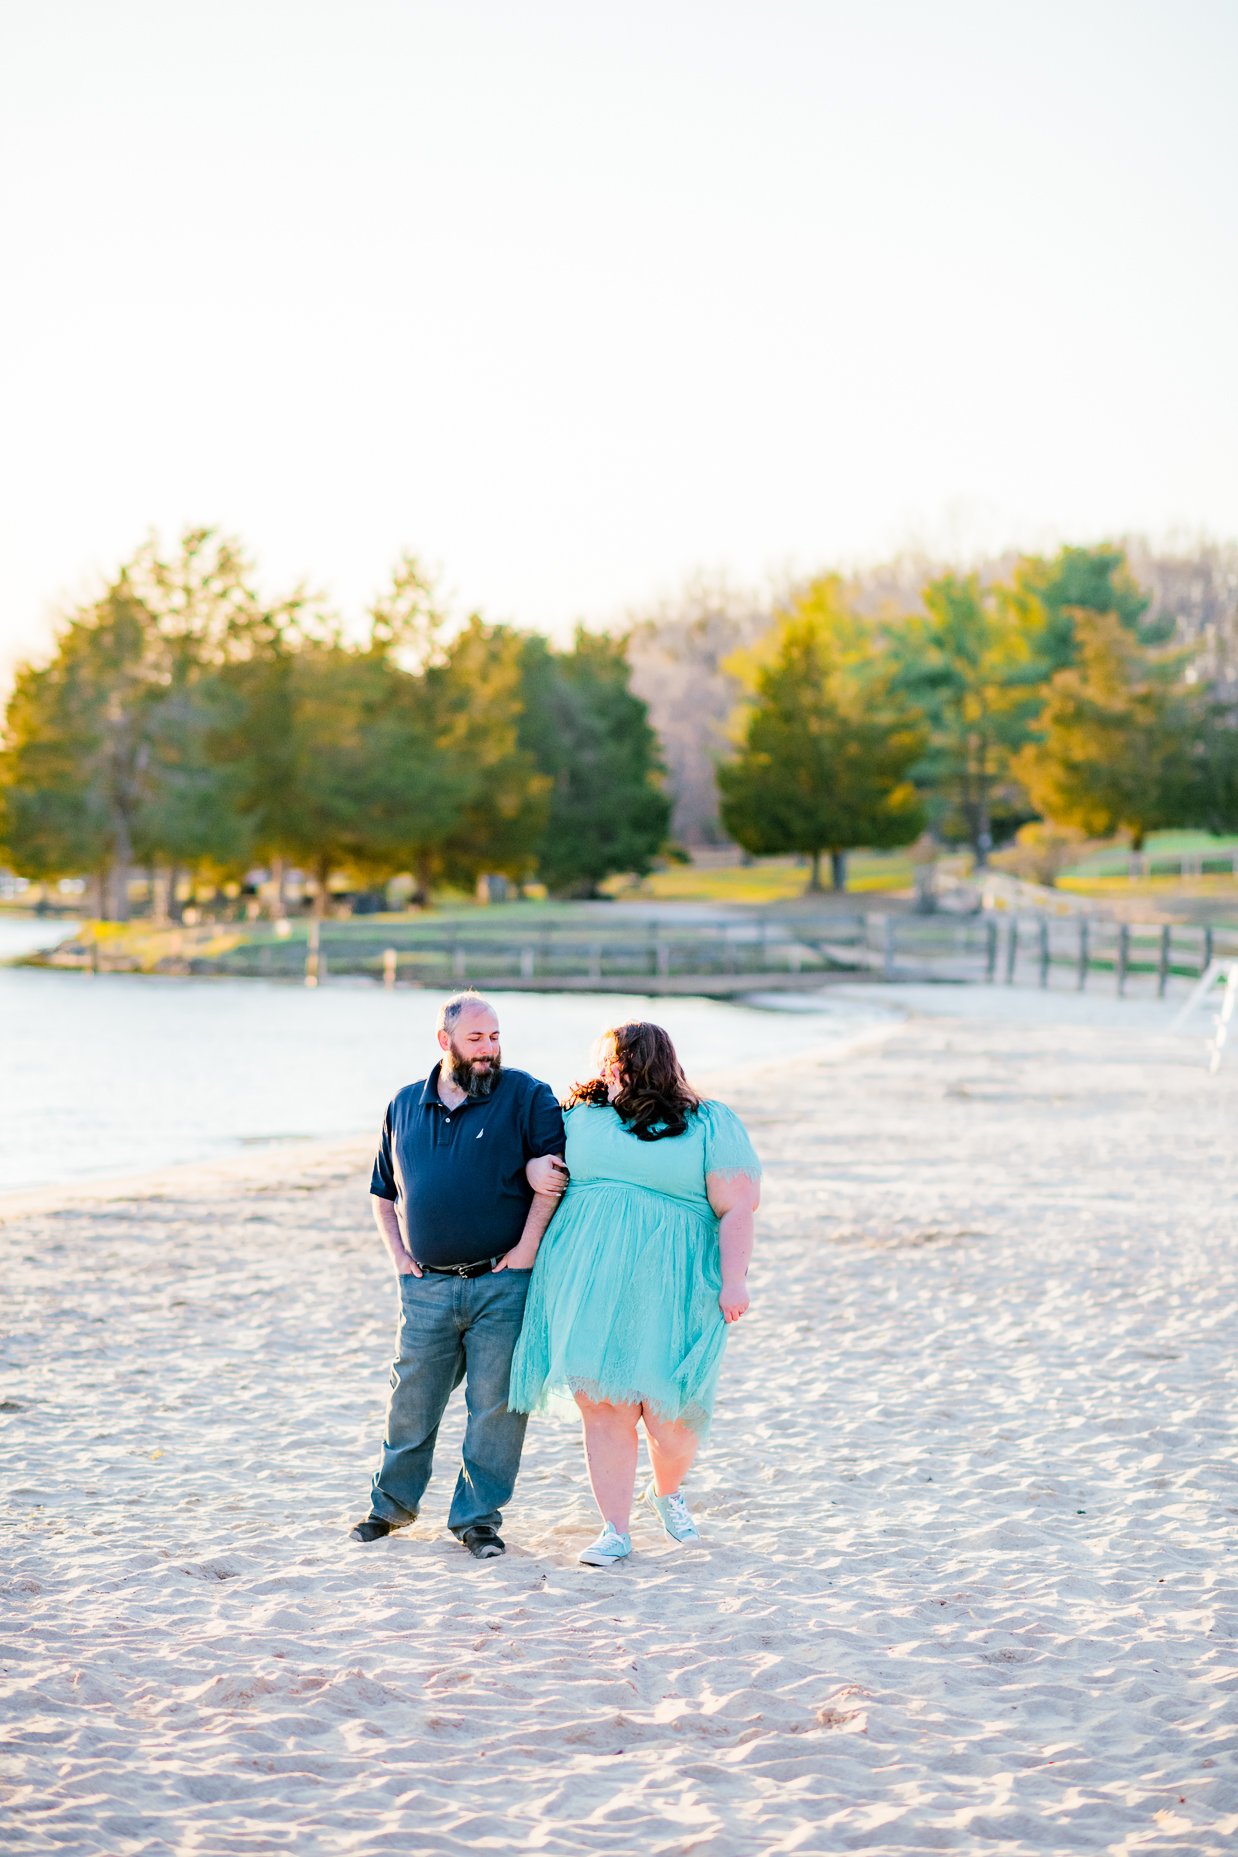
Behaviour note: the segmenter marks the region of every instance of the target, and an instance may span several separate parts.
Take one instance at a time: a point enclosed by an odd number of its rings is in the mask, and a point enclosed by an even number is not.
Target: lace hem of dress
[[[672,1409],[662,1401],[629,1387],[574,1377],[545,1387],[542,1395],[544,1399],[558,1392],[572,1398],[578,1393],[594,1404],[628,1405],[647,1406],[659,1420],[669,1423],[679,1423],[702,1435],[708,1431],[711,1413],[698,1402],[690,1401],[677,1409]]]

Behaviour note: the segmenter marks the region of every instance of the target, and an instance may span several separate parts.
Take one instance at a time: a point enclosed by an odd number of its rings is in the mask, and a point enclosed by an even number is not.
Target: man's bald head
[[[492,1006],[478,994],[470,991],[458,994],[445,1001],[439,1012],[437,1038],[443,1052],[442,1067],[460,1090],[475,1098],[489,1096],[501,1073],[501,1049],[498,1017]]]
[[[451,996],[440,1005],[437,1020],[437,1031],[451,1033],[457,1022],[463,1014],[473,1009],[480,1009],[497,1019],[491,1004],[473,989],[466,989]]]

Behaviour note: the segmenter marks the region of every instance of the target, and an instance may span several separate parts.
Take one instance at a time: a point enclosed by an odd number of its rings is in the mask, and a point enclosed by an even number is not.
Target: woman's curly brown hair
[[[648,1022],[631,1021],[609,1029],[598,1042],[598,1052],[613,1050],[624,1084],[613,1105],[626,1127],[641,1140],[650,1141],[684,1134],[689,1114],[699,1107],[700,1100],[687,1081],[670,1038],[663,1028]],[[609,1099],[605,1081],[600,1076],[573,1085],[564,1100],[565,1109],[581,1103],[606,1105]]]

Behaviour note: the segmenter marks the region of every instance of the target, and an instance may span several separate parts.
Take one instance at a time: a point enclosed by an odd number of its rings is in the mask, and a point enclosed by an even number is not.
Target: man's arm
[[[418,1277],[423,1274],[416,1261],[412,1259],[404,1245],[397,1217],[396,1202],[378,1194],[371,1194],[371,1204],[376,1225],[386,1245],[398,1276],[412,1275]]]
[[[526,1177],[533,1189],[534,1195],[521,1235],[516,1246],[495,1265],[495,1272],[505,1269],[528,1270],[533,1267],[542,1238],[568,1182],[568,1174],[562,1155],[537,1157],[526,1165]]]

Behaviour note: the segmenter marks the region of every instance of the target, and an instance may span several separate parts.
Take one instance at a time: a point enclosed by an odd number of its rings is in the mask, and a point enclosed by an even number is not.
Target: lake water
[[[340,982],[316,990],[262,981],[102,975],[0,966],[0,1193],[129,1174],[295,1140],[377,1134],[386,1104],[399,1086],[425,1074],[438,1055],[433,1035],[438,994]],[[600,1029],[624,1017],[654,1018],[671,1032],[688,1073],[704,1087],[723,1087],[728,1075],[779,1056],[842,1048],[886,1017],[878,1009],[831,998],[801,1010],[766,1012],[708,1001],[591,995],[508,994],[494,995],[502,1025],[505,1062],[546,1078],[557,1092],[588,1071],[589,1048]],[[0,962],[62,940],[72,925],[0,919]]]

